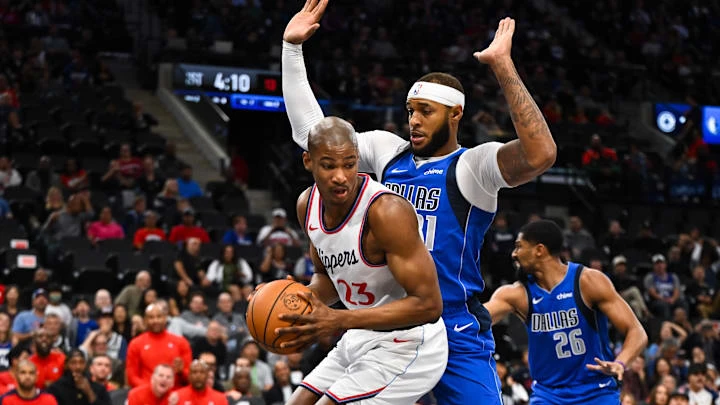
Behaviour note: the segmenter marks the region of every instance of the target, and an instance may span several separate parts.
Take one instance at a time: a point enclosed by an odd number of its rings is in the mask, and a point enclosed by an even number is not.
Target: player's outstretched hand
[[[479,62],[492,65],[494,63],[505,58],[511,58],[512,39],[515,28],[515,20],[511,18],[507,17],[500,21],[499,25],[494,38],[490,45],[484,50],[480,52],[475,52],[473,55]]]
[[[313,343],[320,337],[331,335],[338,331],[341,319],[340,311],[332,309],[319,300],[315,294],[310,293],[306,293],[301,296],[311,303],[313,309],[311,313],[303,315],[299,314],[283,314],[279,315],[279,319],[293,323],[298,326],[293,326],[275,329],[278,335],[291,334],[298,334],[297,338],[291,341],[282,343],[281,348],[297,348],[306,347]]]
[[[329,0],[306,0],[304,7],[291,19],[286,27],[283,37],[285,41],[295,44],[300,44],[309,39],[320,26],[319,22],[322,17]]]
[[[624,372],[624,366],[620,363],[613,361],[604,361],[596,357],[594,359],[597,364],[587,364],[586,367],[590,370],[598,371],[606,375],[616,377],[618,381],[622,381]]]

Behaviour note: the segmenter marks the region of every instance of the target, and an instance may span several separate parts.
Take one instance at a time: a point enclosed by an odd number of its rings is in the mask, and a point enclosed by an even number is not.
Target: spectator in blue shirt
[[[184,198],[189,198],[203,195],[203,191],[199,185],[196,181],[192,179],[192,167],[189,165],[184,165],[182,169],[180,176],[177,180],[178,184],[178,190],[180,195]]]
[[[232,220],[233,228],[227,231],[224,235],[222,241],[223,244],[244,246],[252,245],[253,243],[252,239],[247,233],[247,219],[242,215],[235,215]]]
[[[13,342],[20,342],[31,338],[33,331],[40,327],[44,321],[44,316],[45,310],[48,304],[48,292],[42,288],[37,288],[32,295],[32,309],[20,312],[15,318],[12,326],[13,338]]]

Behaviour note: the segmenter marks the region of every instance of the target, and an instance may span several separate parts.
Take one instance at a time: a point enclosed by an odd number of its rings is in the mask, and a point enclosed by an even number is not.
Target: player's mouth
[[[410,140],[413,145],[417,145],[423,142],[425,138],[425,137],[422,133],[414,131],[411,131],[410,136]]]
[[[348,189],[343,187],[344,188],[333,188],[332,191],[335,197],[339,198],[343,198],[347,196],[348,192]]]

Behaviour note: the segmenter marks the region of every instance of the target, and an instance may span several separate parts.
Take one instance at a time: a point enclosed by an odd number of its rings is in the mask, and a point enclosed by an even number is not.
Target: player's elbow
[[[422,309],[423,319],[423,323],[433,323],[437,322],[440,318],[442,314],[443,310],[443,304],[442,299],[440,294],[435,294],[438,296],[434,296],[428,299],[423,300],[424,304]]]
[[[532,157],[528,159],[528,164],[540,172],[543,172],[550,168],[555,164],[557,157],[557,146],[551,137],[548,142],[539,147]]]
[[[644,328],[640,325],[639,325],[635,328],[636,330],[638,335],[638,339],[640,348],[641,351],[645,349],[647,347],[648,343],[648,337],[646,332]]]

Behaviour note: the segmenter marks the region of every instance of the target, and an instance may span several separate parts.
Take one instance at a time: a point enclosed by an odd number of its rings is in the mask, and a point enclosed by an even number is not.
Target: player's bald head
[[[357,148],[357,140],[354,127],[347,121],[337,117],[326,117],[311,128],[309,132],[308,145],[308,151],[312,153],[313,151],[322,146],[338,147],[350,144]]]

